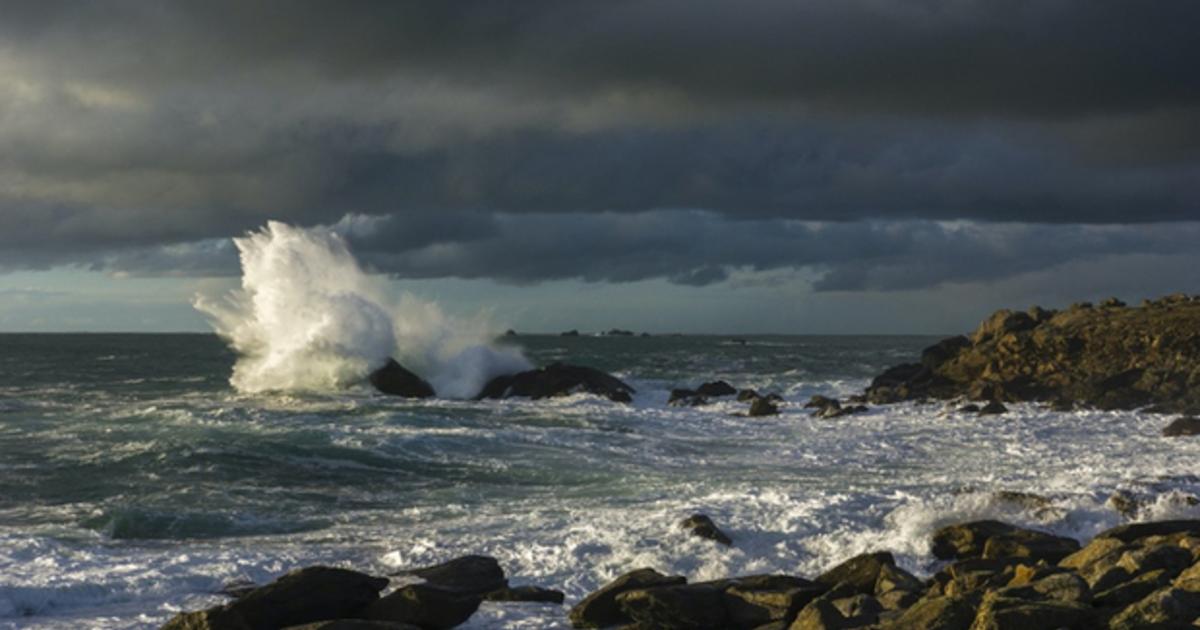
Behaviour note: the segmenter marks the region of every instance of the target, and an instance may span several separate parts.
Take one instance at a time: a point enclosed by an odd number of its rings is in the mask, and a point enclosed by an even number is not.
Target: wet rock
[[[753,401],[750,406],[747,415],[753,417],[775,415],[779,413],[778,406],[766,398],[758,398]]]
[[[844,615],[831,603],[821,598],[813,601],[803,608],[789,627],[789,630],[842,630],[850,627]]]
[[[720,397],[736,395],[739,391],[723,380],[720,380],[712,382],[704,383],[696,389],[697,393],[703,396],[714,397]]]
[[[617,378],[593,368],[556,363],[543,368],[522,372],[512,375],[496,377],[487,383],[477,399],[493,398],[526,397],[534,400],[583,392],[607,398],[616,402],[629,403],[635,390]]]
[[[819,410],[829,407],[840,407],[841,403],[838,399],[824,396],[825,395],[813,395],[804,406],[804,408],[811,408]]]
[[[994,400],[989,402],[979,409],[978,414],[981,415],[999,415],[1007,413],[1008,410],[1006,406],[999,402]]]
[[[1122,608],[1141,600],[1158,590],[1170,584],[1172,579],[1166,570],[1158,570],[1142,574],[1096,594],[1093,599],[1096,606],[1106,608]]]
[[[622,612],[638,626],[668,630],[695,630],[728,628],[726,608],[722,596],[724,589],[722,584],[706,584],[682,585],[630,590],[617,595],[615,600]]]
[[[883,562],[880,567],[874,588],[876,595],[896,590],[902,590],[916,592],[924,589],[924,583],[917,577],[894,564]]]
[[[1056,563],[1080,549],[1079,543],[1074,539],[1028,530],[1020,530],[1012,533],[996,535],[989,538],[985,544],[982,557],[987,558],[1029,558],[1035,560],[1043,560],[1049,563]]]
[[[709,403],[709,400],[694,390],[686,389],[672,389],[668,399],[668,405],[673,406],[677,406],[692,407],[705,405]]]
[[[979,405],[973,403],[969,403],[959,407],[956,411],[960,413],[979,413],[981,409]]]
[[[1140,508],[1139,501],[1129,492],[1117,490],[1106,500],[1106,505],[1114,510],[1126,518],[1133,518]]]
[[[1200,520],[1167,520],[1152,522],[1127,524],[1112,528],[1097,535],[1096,539],[1112,538],[1127,543],[1151,536],[1166,536],[1176,534],[1187,534],[1193,536],[1200,536]]]
[[[988,539],[994,536],[1016,533],[1020,528],[995,520],[982,520],[945,526],[936,531],[932,538],[932,552],[938,558],[943,560],[981,557]]]
[[[629,623],[632,619],[617,606],[616,597],[627,591],[684,584],[687,580],[681,576],[666,576],[648,567],[624,574],[586,597],[570,610],[569,617],[572,625],[577,628],[598,628]]]
[[[680,527],[691,532],[695,536],[715,541],[727,546],[732,545],[732,539],[717,527],[709,516],[702,514],[694,514],[681,522]]]
[[[873,624],[877,621],[884,608],[874,596],[861,594],[852,597],[838,599],[831,602],[834,606],[846,619],[846,623],[852,627],[857,626]]]
[[[495,558],[481,555],[467,555],[437,565],[398,572],[393,575],[414,575],[445,589],[462,593],[480,595],[507,587],[507,581],[503,570]]]
[[[1166,427],[1162,431],[1163,436],[1170,437],[1189,436],[1200,435],[1200,418],[1190,417],[1180,417],[1173,421]]]
[[[762,397],[755,389],[743,389],[738,392],[736,400],[740,402],[748,402]]]
[[[850,585],[856,593],[865,594],[873,594],[881,572],[884,566],[895,566],[895,560],[890,552],[877,552],[858,555],[843,562],[826,571],[816,578],[816,582],[830,586],[845,584]]]
[[[899,589],[895,589],[878,594],[876,597],[882,608],[889,611],[907,609],[921,599],[921,592]]]
[[[826,591],[826,587],[797,577],[777,575],[737,578],[725,591],[724,598],[727,616],[731,626],[748,628],[760,626],[775,621],[792,620],[801,609]]]
[[[1114,630],[1139,630],[1151,628],[1187,628],[1200,614],[1200,594],[1171,587],[1166,587],[1155,592],[1122,610],[1109,621],[1109,629]]]
[[[434,389],[429,384],[414,373],[406,369],[393,359],[389,359],[384,366],[372,372],[369,376],[369,382],[379,391],[386,394],[410,398],[428,398],[435,395]]]
[[[183,613],[175,617],[164,626],[173,630],[239,628],[277,628],[324,620],[355,616],[366,607],[379,599],[379,592],[387,586],[388,580],[345,569],[317,566],[292,571],[271,583],[248,592],[235,602],[196,613]]]
[[[863,413],[869,411],[868,407],[864,405],[846,405],[848,406],[831,407],[827,407],[818,411],[814,415],[823,418],[834,418],[841,417]]]
[[[534,602],[562,604],[566,598],[561,591],[534,586],[519,586],[517,587],[507,587],[488,592],[484,597],[485,601],[504,602]]]
[[[979,600],[975,595],[956,595],[927,597],[914,604],[895,619],[882,625],[888,630],[968,630],[974,621]]]
[[[422,583],[405,586],[376,601],[366,608],[363,615],[366,619],[411,624],[429,630],[452,628],[463,623],[473,615],[481,603],[481,596],[450,589],[430,583]]]

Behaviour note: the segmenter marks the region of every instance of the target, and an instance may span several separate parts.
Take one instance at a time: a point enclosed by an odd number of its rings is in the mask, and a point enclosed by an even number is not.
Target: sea
[[[464,628],[564,628],[568,606],[623,572],[646,566],[694,580],[775,572],[810,576],[857,553],[887,549],[909,570],[926,576],[940,565],[930,554],[929,535],[942,524],[991,517],[1083,539],[1126,520],[1200,516],[1200,440],[1160,436],[1169,418],[1136,412],[1054,411],[1035,404],[1013,404],[1004,416],[976,416],[954,402],[873,406],[862,415],[817,419],[803,404],[814,394],[843,397],[859,392],[885,367],[914,359],[936,336],[598,336],[520,335],[502,338],[495,347],[538,366],[560,360],[612,372],[638,390],[631,405],[580,394],[545,400],[397,399],[352,382],[333,388],[246,387],[234,374],[249,349],[212,334],[0,334],[0,628],[155,628],[176,613],[223,603],[222,589],[232,584],[265,583],[293,568],[322,564],[384,574],[476,553],[497,557],[513,585],[537,585],[565,591],[567,604],[485,603]],[[746,417],[747,405],[726,397],[698,407],[668,406],[669,391],[718,379],[784,397],[779,416]],[[729,547],[688,535],[678,523],[695,512],[709,515],[735,542]],[[1138,506],[1124,515],[1109,500],[1118,492]]]

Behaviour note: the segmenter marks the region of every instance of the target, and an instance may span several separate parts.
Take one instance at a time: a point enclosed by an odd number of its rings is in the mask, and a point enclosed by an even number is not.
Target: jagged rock
[[[778,575],[739,577],[725,590],[724,599],[728,621],[734,627],[754,628],[775,621],[791,620],[806,605],[826,591],[824,586],[797,577]]]
[[[852,587],[855,593],[871,594],[875,592],[876,583],[884,566],[895,565],[894,557],[888,552],[865,553],[851,558],[833,567],[816,578],[817,582],[831,587],[840,584],[846,584]]]
[[[900,590],[916,592],[924,589],[924,584],[920,579],[894,564],[883,562],[880,567],[874,588],[875,594],[882,594],[896,590]]]
[[[846,617],[830,602],[823,599],[816,599],[803,608],[789,627],[789,630],[841,630],[851,627],[847,622]]]
[[[584,392],[604,397],[617,402],[627,403],[632,401],[633,388],[615,377],[592,368],[564,364],[556,362],[543,368],[497,377],[487,383],[476,399],[518,397],[527,397],[535,400]]]
[[[437,630],[451,628],[461,624],[471,617],[478,608],[482,599],[479,595],[453,590],[431,583],[424,583],[405,586],[376,601],[366,608],[363,614],[366,619],[412,624],[428,630]]]
[[[1130,409],[1152,405],[1160,411],[1183,413],[1200,409],[1200,302],[1173,298],[1137,308],[1091,308],[1080,305],[1054,314],[1040,310],[1024,313],[1002,310],[985,320],[971,336],[971,345],[946,341],[927,349],[922,362],[892,367],[874,379],[866,392],[869,401],[881,404],[907,400],[968,398],[1001,402],[1044,401],[1061,405],[1076,402],[1084,406],[1106,409]]]
[[[372,372],[369,376],[369,382],[379,391],[386,394],[410,398],[428,398],[434,396],[435,392],[431,385],[417,375],[402,366],[393,359],[388,359],[384,366]]]
[[[680,527],[689,531],[694,535],[703,538],[715,541],[727,546],[732,545],[732,539],[717,527],[709,516],[702,514],[694,514],[681,522]]]
[[[565,597],[561,591],[534,586],[520,586],[516,587],[506,587],[489,592],[484,597],[485,601],[508,602],[538,602],[560,604],[564,603]]]
[[[1163,436],[1170,437],[1189,436],[1200,435],[1200,418],[1190,417],[1180,417],[1173,421],[1166,427],[1162,431]]]
[[[881,593],[876,596],[877,600],[885,611],[890,611],[905,610],[921,599],[921,595],[919,591],[912,591],[900,589],[895,589]]]
[[[924,349],[921,355],[921,364],[928,368],[933,369],[957,356],[961,351],[971,345],[971,340],[964,336],[960,335],[944,339],[935,344]]]
[[[431,584],[456,592],[480,595],[505,588],[507,581],[503,570],[496,559],[489,556],[475,555],[468,555],[432,566],[401,571],[392,575],[412,575],[422,578]]]
[[[884,608],[874,596],[864,594],[860,594],[851,597],[838,599],[831,602],[836,609],[845,617],[846,623],[852,627],[857,626],[873,624],[877,621]]]
[[[1104,300],[1099,303],[1099,307],[1104,308],[1122,308],[1126,306],[1126,303],[1115,297],[1111,297]]]
[[[779,410],[776,404],[765,398],[758,398],[753,401],[750,406],[748,412],[748,416],[754,417],[772,415],[778,414]]]
[[[214,630],[250,628],[279,628],[324,620],[355,616],[370,604],[379,600],[379,592],[387,586],[388,580],[345,569],[317,566],[292,571],[269,584],[252,590],[230,604],[194,613],[182,613],[171,619],[163,628],[174,630],[200,630],[208,627]]]
[[[616,597],[627,591],[652,587],[679,585],[686,583],[686,579],[680,576],[667,576],[649,568],[643,568],[624,574],[586,597],[572,608],[569,615],[572,625],[577,628],[598,628],[628,623],[632,620],[617,606]]]

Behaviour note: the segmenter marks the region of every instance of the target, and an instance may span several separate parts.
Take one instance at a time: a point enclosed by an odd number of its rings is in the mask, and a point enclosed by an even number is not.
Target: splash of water
[[[447,316],[437,305],[404,293],[396,299],[383,281],[364,272],[340,236],[322,229],[306,229],[272,221],[263,229],[235,239],[243,272],[241,288],[217,300],[200,295],[193,305],[209,317],[215,329],[239,354],[230,382],[243,393],[282,390],[331,390],[359,382],[392,356],[430,381],[440,396],[455,398],[472,397],[493,376],[529,368],[529,363],[517,350],[493,346],[494,331],[483,316],[467,320]]]

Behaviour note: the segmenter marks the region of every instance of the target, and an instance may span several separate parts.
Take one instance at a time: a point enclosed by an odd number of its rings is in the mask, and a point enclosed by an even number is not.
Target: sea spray
[[[218,301],[198,295],[193,305],[209,316],[215,329],[240,354],[231,378],[233,386],[244,393],[278,390],[331,390],[362,381],[369,372],[393,356],[428,379],[442,397],[462,398],[474,395],[490,377],[528,368],[528,361],[515,349],[492,346],[493,331],[483,316],[469,320],[447,317],[437,305],[404,293],[396,298],[382,279],[367,274],[354,258],[342,237],[327,230],[302,228],[272,221],[263,229],[235,239],[243,271],[241,287]]]

